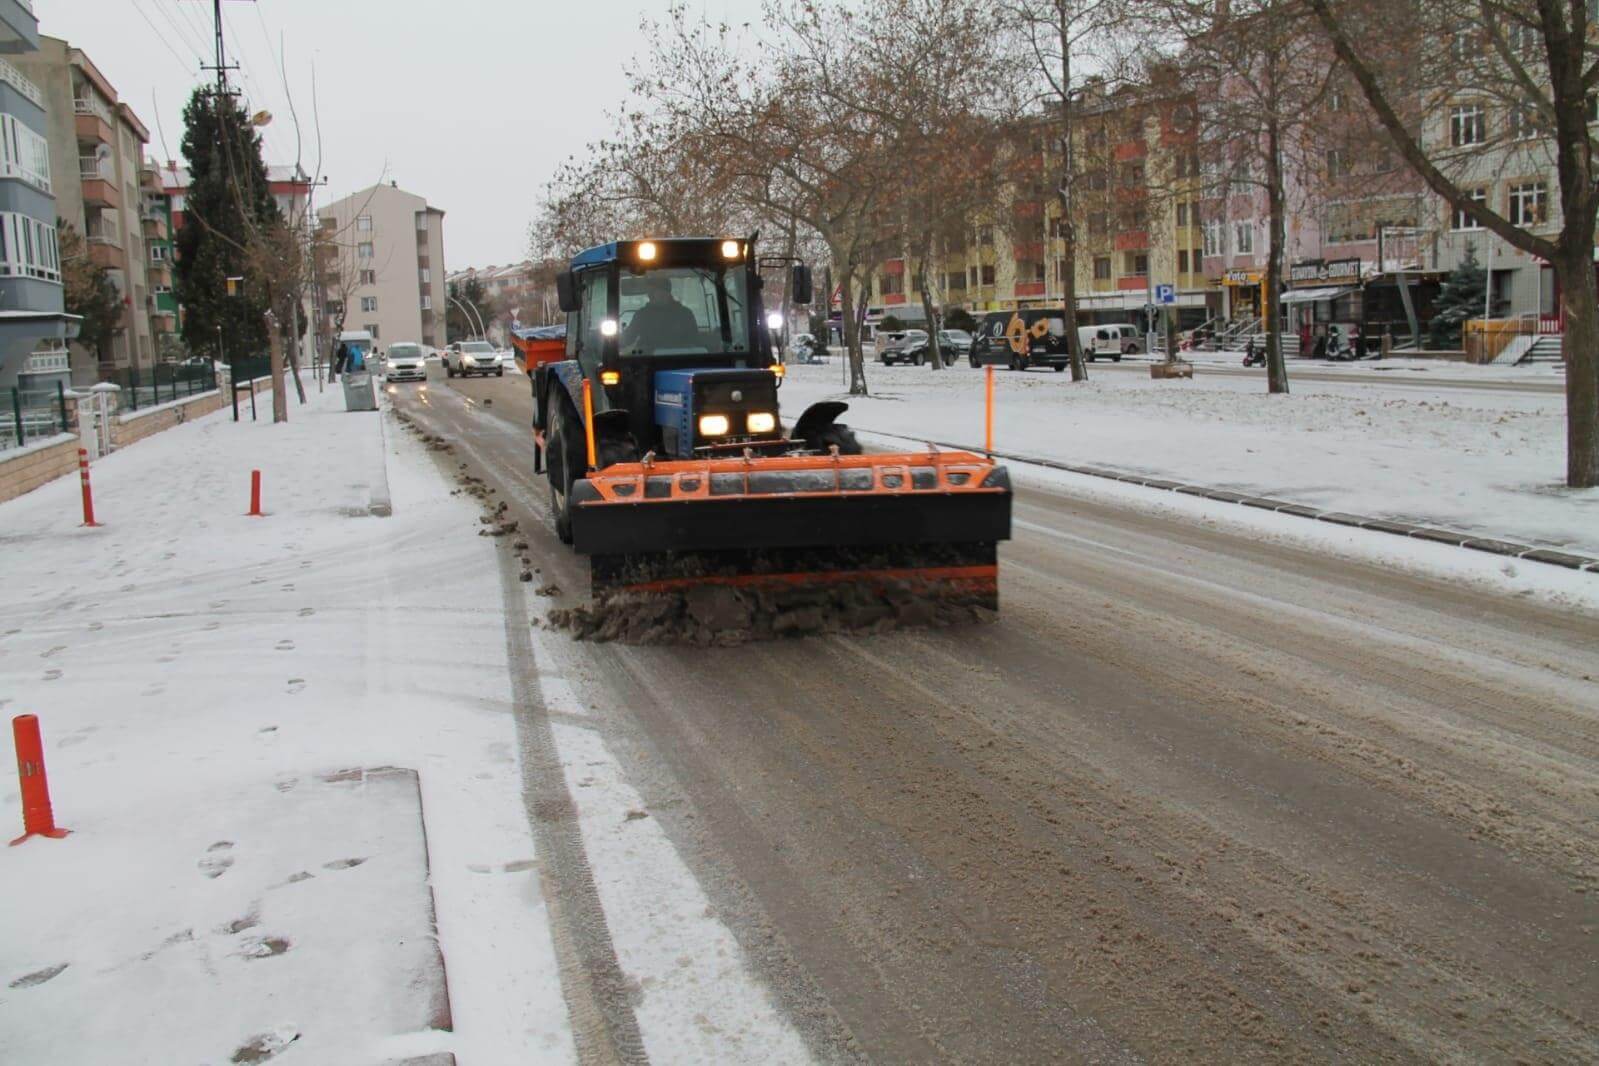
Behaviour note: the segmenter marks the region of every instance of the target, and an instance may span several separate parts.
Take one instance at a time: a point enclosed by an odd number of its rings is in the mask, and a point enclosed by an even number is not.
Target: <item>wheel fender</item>
[[[801,441],[813,436],[835,422],[842,413],[848,409],[848,404],[841,401],[823,401],[811,405],[794,425],[790,435],[791,439]]]

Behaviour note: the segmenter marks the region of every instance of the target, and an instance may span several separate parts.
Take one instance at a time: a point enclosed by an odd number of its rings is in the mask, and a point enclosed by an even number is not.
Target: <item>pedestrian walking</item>
[[[329,380],[336,380],[339,374],[344,373],[350,358],[350,351],[348,345],[341,340],[337,348],[333,365]]]

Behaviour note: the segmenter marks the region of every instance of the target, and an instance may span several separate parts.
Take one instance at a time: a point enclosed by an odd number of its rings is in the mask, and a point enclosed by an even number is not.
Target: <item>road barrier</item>
[[[986,367],[985,384],[985,453],[992,459],[993,445],[994,393],[994,365],[989,363]]]
[[[13,730],[21,792],[24,827],[23,835],[11,841],[10,845],[15,846],[35,835],[59,840],[68,835],[69,830],[58,828],[54,822],[43,755],[42,741],[37,716],[25,713],[13,718]]]
[[[83,527],[96,527],[100,525],[95,519],[92,498],[89,467],[89,462],[87,449],[79,447],[78,452],[78,462],[80,474],[81,494],[83,517]]]
[[[261,470],[251,470],[251,485],[250,508],[246,516],[264,517],[261,507]]]

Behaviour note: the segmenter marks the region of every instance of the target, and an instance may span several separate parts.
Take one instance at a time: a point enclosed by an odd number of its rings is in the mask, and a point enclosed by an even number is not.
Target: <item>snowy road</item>
[[[570,746],[586,737],[615,755],[616,788],[632,791],[752,970],[817,1059],[896,1061],[1594,1061],[1599,1039],[1599,617],[1359,563],[1240,532],[1203,512],[1165,513],[1038,488],[1016,497],[1016,538],[1002,551],[1002,617],[985,628],[784,642],[724,650],[579,645],[539,629],[520,669],[538,669],[545,729],[565,729],[569,783],[615,954],[579,953],[584,984],[597,991],[594,1038],[628,1059],[630,1032],[669,1024],[605,998],[616,970],[635,982],[652,957],[628,947],[646,933],[604,871],[621,861],[585,817]],[[400,386],[395,405],[457,446],[444,467],[464,461],[509,500],[544,578],[567,591],[551,600],[526,594],[530,612],[586,598],[586,571],[550,531],[543,478],[531,475],[526,378]],[[550,768],[523,754],[531,821],[553,816],[536,805]],[[683,1027],[723,1025],[683,986]],[[667,877],[657,893],[687,917],[693,902]]]

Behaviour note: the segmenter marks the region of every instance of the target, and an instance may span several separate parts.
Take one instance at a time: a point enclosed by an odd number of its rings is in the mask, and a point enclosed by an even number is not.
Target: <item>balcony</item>
[[[1117,234],[1114,241],[1115,250],[1122,251],[1147,249],[1150,245],[1148,230],[1138,230],[1124,231]]]
[[[166,260],[151,260],[147,266],[146,273],[147,279],[151,285],[165,285],[169,286],[173,283],[170,265]]]
[[[108,106],[96,99],[74,98],[74,116],[77,139],[81,143],[94,143],[110,145],[114,143],[114,117]]]
[[[145,214],[142,218],[142,232],[145,238],[153,240],[165,240],[168,235],[167,223],[164,214]]]
[[[114,181],[109,172],[109,166],[94,158],[80,157],[80,171],[83,199],[86,206],[106,208],[120,208],[120,198]]]
[[[119,244],[114,242],[111,238],[91,236],[86,240],[89,259],[96,265],[107,269],[126,270],[126,254]]]

